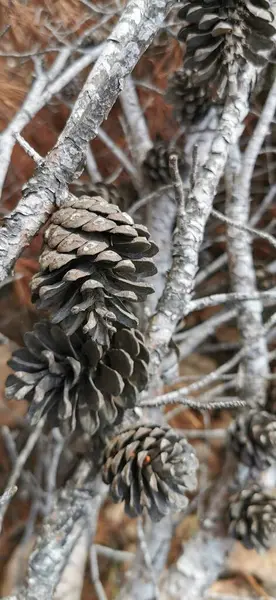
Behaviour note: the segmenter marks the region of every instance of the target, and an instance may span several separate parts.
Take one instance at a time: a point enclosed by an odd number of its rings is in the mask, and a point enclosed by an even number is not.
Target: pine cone
[[[183,71],[177,71],[169,81],[168,90],[166,94],[167,101],[174,106],[174,111],[176,118],[185,123],[194,124],[203,119],[212,105],[212,100],[210,91],[206,86],[199,84],[193,84],[191,73]]]
[[[6,383],[6,396],[10,398],[25,399],[30,402],[29,415],[32,424],[38,422],[42,415],[47,413],[52,427],[58,426],[67,435],[76,429],[92,435],[99,429],[104,430],[107,426],[120,422],[126,408],[131,408],[136,404],[137,394],[147,385],[149,355],[144,343],[142,334],[136,330],[121,329],[113,335],[109,349],[106,351],[94,341],[79,332],[70,337],[58,326],[54,326],[48,321],[42,321],[35,326],[33,332],[25,334],[24,340],[26,347],[15,351],[9,363],[15,373],[8,376]]]
[[[171,149],[168,143],[163,140],[158,139],[152,148],[147,153],[143,166],[143,171],[146,178],[152,183],[162,185],[171,183],[171,179],[169,165],[169,158],[172,151],[178,155],[178,165],[180,172],[184,171],[186,165],[184,159],[183,153],[176,149]]]
[[[111,334],[115,332],[118,325],[130,328],[137,327],[137,320],[129,303],[144,300],[146,296],[154,291],[151,285],[145,283],[143,279],[156,273],[156,268],[151,258],[157,251],[157,247],[149,237],[149,233],[146,227],[134,224],[133,219],[100,197],[81,196],[78,200],[72,195],[70,201],[53,215],[45,234],[46,244],[40,258],[41,271],[32,280],[31,287],[38,309],[50,310],[52,323],[61,323],[69,336],[81,326],[84,332],[90,334],[94,340],[103,345],[108,345]]]
[[[106,483],[111,485],[110,491],[112,497],[115,502],[125,501],[125,512],[132,517],[139,515],[146,509],[153,521],[158,521],[171,510],[179,510],[187,506],[188,501],[184,493],[196,488],[196,471],[198,464],[193,449],[184,438],[180,437],[173,429],[151,425],[140,426],[139,425],[124,430],[110,442],[105,452],[105,462],[103,470],[103,478]]]
[[[276,541],[276,497],[262,490],[256,483],[230,497],[229,512],[230,527],[229,530],[231,535],[242,543],[246,548],[259,550],[269,549]]]
[[[229,445],[231,449],[238,457],[241,462],[251,467],[255,467],[261,470],[268,468],[276,459],[276,420],[273,415],[265,411],[261,411],[251,410],[245,414],[241,414],[230,427],[229,432]]]
[[[184,62],[185,69],[190,69],[197,74],[199,82],[211,82],[212,86],[217,89],[218,97],[222,97],[229,83],[235,84],[239,71],[249,62],[257,66],[262,66],[266,63],[269,52],[273,46],[272,37],[275,33],[274,17],[271,9],[271,0],[188,0],[179,12],[179,18],[186,20],[189,24],[180,30],[178,36],[180,40],[186,42],[187,50]]]

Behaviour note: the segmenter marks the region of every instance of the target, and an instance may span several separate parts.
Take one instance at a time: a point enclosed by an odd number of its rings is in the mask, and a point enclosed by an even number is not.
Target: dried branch
[[[4,515],[6,511],[7,506],[13,497],[16,493],[18,488],[15,485],[11,487],[7,487],[7,488],[4,493],[0,496],[0,532],[2,529],[2,527]]]
[[[57,94],[73,79],[84,69],[97,59],[102,48],[103,47],[99,46],[92,49],[84,56],[77,60],[63,71],[64,66],[73,50],[67,48],[62,50],[51,67],[48,72],[41,71],[26,97],[22,106],[8,126],[0,135],[0,194],[1,194],[6,176],[15,142],[14,135],[20,133],[36,114],[50,101],[53,96]]]
[[[49,517],[44,522],[38,541],[29,561],[28,575],[26,585],[16,593],[17,600],[48,600],[53,597],[58,588],[61,576],[69,560],[76,545],[85,532],[89,532],[89,545],[92,541],[96,527],[98,512],[105,493],[105,486],[99,482],[94,482],[88,486],[72,489],[70,483],[57,496],[54,508]],[[88,527],[88,523],[93,523],[93,531]]]
[[[42,417],[33,431],[28,438],[26,444],[20,453],[17,458],[10,476],[7,483],[7,489],[15,489],[15,485],[18,481],[19,477],[21,476],[22,470],[36,443],[40,436],[44,426],[46,417]],[[10,501],[12,497],[12,495],[6,499],[5,503],[1,506],[0,511],[0,519],[1,523],[2,523],[8,507]]]
[[[32,159],[37,165],[42,164],[44,160],[28,143],[19,133],[15,133],[14,136],[16,140],[25,151]]]
[[[124,113],[125,118],[130,130],[131,145],[130,150],[135,162],[138,168],[142,164],[148,151],[152,147],[152,143],[143,113],[141,109],[138,97],[132,77],[130,75],[126,80],[124,89],[121,93],[120,100]]]
[[[248,98],[254,75],[254,70],[249,66],[240,84],[240,88],[237,97],[231,100],[225,108],[218,127],[218,132],[213,141],[209,157],[205,165],[199,169],[193,189],[186,199],[185,213],[178,216],[174,247],[173,265],[168,278],[164,293],[157,307],[157,314],[153,317],[148,335],[149,345],[151,349],[152,365],[154,369],[158,368],[174,331],[178,320],[182,317],[188,304],[189,304],[198,265],[198,256],[204,233],[205,226],[211,210],[213,200],[219,181],[224,169],[230,147],[237,140],[240,130],[240,126],[248,111]]]

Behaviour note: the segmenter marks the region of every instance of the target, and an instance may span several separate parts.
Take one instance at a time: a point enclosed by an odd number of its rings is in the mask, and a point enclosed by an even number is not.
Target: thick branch
[[[249,300],[241,304],[238,311],[238,320],[241,336],[244,344],[248,349],[243,361],[244,367],[244,396],[253,404],[259,403],[266,404],[266,387],[269,365],[266,341],[263,332],[262,316],[263,306],[262,302],[257,300],[253,302]],[[234,182],[233,194],[228,198],[227,211],[228,218],[246,227],[249,221],[250,209],[250,191],[253,172],[257,157],[267,134],[276,109],[276,81],[274,81],[257,125],[244,154],[240,171],[235,177]],[[256,278],[251,243],[251,236],[245,231],[238,231],[234,226],[228,225],[228,250],[230,274],[233,291],[239,293],[243,292],[246,286],[246,292],[250,295],[256,293]]]
[[[130,0],[125,9],[119,22],[110,36],[77,101],[65,128],[53,150],[47,156],[43,166],[39,168],[25,189],[23,198],[6,220],[0,236],[0,281],[5,278],[23,249],[46,220],[53,209],[55,202],[61,203],[66,196],[66,186],[83,165],[87,149],[87,143],[96,136],[99,126],[107,116],[123,86],[124,79],[130,73],[160,27],[163,21],[170,4],[169,0],[156,0],[150,3],[146,0]]]

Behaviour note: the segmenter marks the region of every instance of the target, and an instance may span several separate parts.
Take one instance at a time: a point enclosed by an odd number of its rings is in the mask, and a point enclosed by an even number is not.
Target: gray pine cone
[[[251,467],[255,467],[261,470],[268,468],[272,463],[276,461],[276,420],[274,415],[262,410],[251,410],[245,414],[241,414],[231,425],[229,429],[229,446],[239,459],[243,463]]]
[[[211,92],[206,86],[199,84],[193,84],[192,73],[188,71],[176,71],[169,82],[166,98],[168,102],[173,105],[176,118],[183,123],[194,124],[198,122],[205,117],[212,104]]]
[[[182,152],[175,148],[170,148],[169,143],[159,138],[148,152],[143,164],[143,172],[148,181],[155,185],[162,185],[171,183],[171,179],[169,165],[169,158],[172,151],[178,155],[178,166],[180,171],[183,172],[186,166]]]
[[[149,232],[145,226],[135,224],[130,216],[100,197],[83,196],[79,198],[72,196],[65,206],[53,214],[45,235],[45,246],[40,258],[41,271],[32,279],[31,288],[38,308],[50,311],[52,323],[61,325],[70,336],[80,327],[101,345],[109,345],[110,336],[116,331],[118,325],[130,328],[137,327],[138,322],[131,307],[131,302],[142,301],[154,291],[151,285],[145,283],[144,279],[156,273],[156,268],[151,257],[157,253],[157,247],[149,237]]]
[[[172,510],[179,510],[185,508],[189,502],[184,493],[195,489],[197,484],[196,473],[198,462],[193,449],[185,439],[181,437],[171,428],[152,425],[137,425],[124,430],[116,437],[112,439],[106,449],[103,470],[103,476],[104,482],[110,485],[110,491],[112,498],[115,502],[125,501],[125,511],[131,518],[141,514],[145,508],[152,520],[158,521]]]
[[[269,549],[276,541],[276,497],[262,490],[256,483],[249,487],[233,495],[229,501],[229,514],[230,526],[229,531],[232,536],[243,544],[246,548],[259,550]]]
[[[262,66],[266,63],[269,52],[273,46],[272,37],[275,33],[274,16],[271,9],[273,3],[269,0],[188,0],[179,12],[179,18],[189,23],[180,30],[178,36],[180,40],[186,42],[187,48],[184,63],[185,69],[190,69],[198,75],[198,81],[211,83],[213,89],[217,90],[218,97],[223,97],[229,83],[235,85],[237,76],[246,63],[250,62],[257,66]]]
[[[69,337],[61,328],[45,320],[35,326],[33,332],[24,335],[25,347],[14,352],[9,364],[14,369],[14,374],[9,375],[6,382],[6,398],[25,399],[30,402],[29,415],[32,424],[36,423],[46,412],[51,427],[58,426],[66,436],[75,430],[93,435],[98,429],[102,431],[111,424],[119,423],[122,419],[125,409],[133,407],[136,403],[137,395],[147,384],[149,355],[144,343],[142,334],[136,330],[121,329],[113,335],[109,349],[104,351],[102,347],[80,332]]]

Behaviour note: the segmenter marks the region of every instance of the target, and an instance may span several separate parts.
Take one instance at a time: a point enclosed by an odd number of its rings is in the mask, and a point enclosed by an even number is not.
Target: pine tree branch
[[[76,103],[69,119],[55,147],[47,156],[42,166],[37,169],[34,176],[25,188],[22,199],[14,211],[6,218],[5,223],[0,232],[0,281],[6,277],[22,251],[46,220],[53,209],[55,203],[62,203],[66,195],[67,184],[72,181],[75,174],[83,167],[88,142],[96,137],[99,127],[108,114],[123,87],[124,80],[130,73],[160,27],[171,4],[170,0],[156,0],[150,3],[146,0],[130,0],[125,8],[119,21],[109,38],[95,66],[92,70]]]
[[[140,105],[138,95],[132,78],[130,75],[126,80],[124,89],[120,96],[120,101],[124,112],[125,118],[130,130],[131,146],[130,151],[138,168],[142,163],[147,153],[152,146],[152,142],[149,133],[145,118]]]
[[[229,495],[229,489],[237,472],[237,462],[230,456],[224,467],[223,475],[218,481],[210,498],[210,510],[205,513],[201,530],[186,546],[183,553],[175,566],[170,569],[163,580],[161,600],[176,599],[185,595],[187,600],[194,600],[200,598],[219,574],[233,543],[221,526],[224,521],[224,513]],[[263,402],[265,396],[268,371],[268,355],[264,336],[265,328],[262,324],[262,303],[258,300],[253,303],[249,300],[242,303],[239,309],[239,325],[243,340],[243,346],[239,354],[244,360],[245,375],[244,396],[248,401]],[[276,107],[276,84],[274,83],[259,121],[244,156],[241,170],[235,178],[233,194],[228,203],[228,217],[232,220],[246,226],[249,220],[250,188],[255,162]],[[228,249],[231,266],[232,284],[235,292],[242,293],[246,282],[246,289],[252,294],[256,293],[255,276],[249,234],[245,231],[238,233],[236,228],[230,225]],[[249,476],[246,469],[243,477]]]
[[[147,334],[147,343],[151,353],[151,391],[158,380],[157,375],[178,321],[182,316],[191,300],[198,264],[198,257],[207,221],[211,210],[214,197],[227,160],[228,153],[232,144],[236,142],[242,130],[242,123],[249,110],[248,101],[250,90],[255,77],[255,70],[249,67],[241,82],[237,97],[231,100],[225,108],[218,127],[218,131],[212,142],[209,157],[200,169],[196,175],[194,184],[185,202],[185,207],[180,203],[173,246],[172,266],[169,273],[163,294],[157,306],[157,311],[151,321]],[[154,596],[154,587],[152,582],[142,574],[141,563],[141,558],[138,554],[129,575],[128,582],[119,595],[118,600],[151,600]],[[152,565],[158,577],[160,572],[154,562],[154,550],[157,537],[157,526],[153,525],[149,533],[148,546]],[[186,582],[186,586],[181,589],[181,594],[176,597],[186,597],[190,592],[191,581]],[[165,540],[166,524],[162,521],[158,525],[161,539]],[[164,544],[160,547],[159,559],[161,563],[165,553]],[[209,150],[209,145],[203,136],[202,145]],[[213,568],[212,575],[218,568],[218,564],[209,567]],[[202,556],[207,548],[201,546]],[[161,583],[161,600],[163,597],[163,587]],[[204,152],[199,147],[199,152],[202,157]],[[228,539],[224,544],[229,545]],[[239,362],[240,356],[235,359]]]

